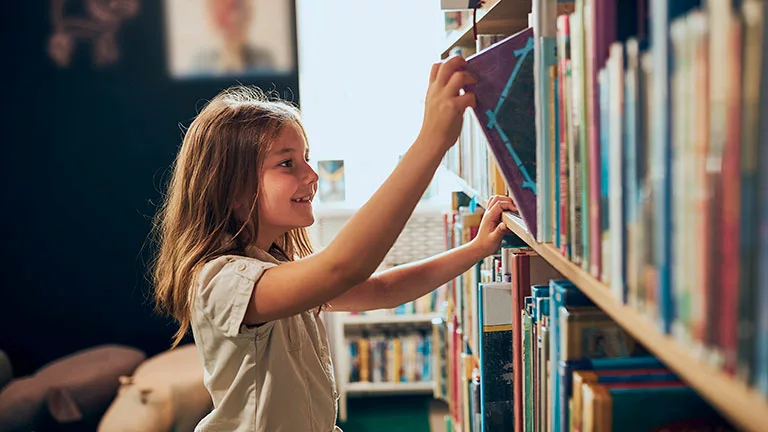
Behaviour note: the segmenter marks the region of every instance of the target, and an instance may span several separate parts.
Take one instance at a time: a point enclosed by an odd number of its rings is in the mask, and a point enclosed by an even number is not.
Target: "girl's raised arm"
[[[419,136],[390,176],[372,197],[350,220],[327,248],[307,258],[268,269],[256,284],[244,320],[244,324],[257,324],[289,316],[325,304],[368,278],[379,265],[399,235],[433,176],[444,154],[456,141],[460,132],[465,108],[475,105],[474,94],[460,92],[465,86],[474,84],[475,80],[470,74],[462,70],[466,60],[457,56],[433,65],[426,99],[424,120]]]

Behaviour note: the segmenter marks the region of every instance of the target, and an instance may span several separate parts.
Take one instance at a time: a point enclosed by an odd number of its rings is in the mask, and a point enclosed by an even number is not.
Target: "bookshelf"
[[[377,383],[359,382],[347,384],[346,392],[350,396],[372,396],[391,395],[432,394],[434,389],[434,381],[427,381],[425,382],[401,383]]]
[[[763,431],[768,423],[768,402],[753,389],[693,356],[688,350],[682,347],[671,337],[663,334],[655,324],[649,321],[634,309],[617,301],[613,296],[609,288],[566,258],[549,243],[539,243],[534,240],[521,219],[512,213],[505,213],[504,222],[508,227],[569,280],[576,285],[616,322],[650,350],[717,408],[736,425],[744,429],[756,432]]]
[[[478,34],[499,33],[508,32],[509,28],[525,29],[528,24],[528,14],[531,10],[531,0],[493,0],[487,2],[484,6],[478,9],[476,19]],[[472,20],[462,25],[460,29],[454,30],[447,34],[441,54],[441,58],[446,58],[453,47],[460,46],[474,46],[472,26]]]
[[[693,355],[689,349],[683,347],[669,335],[664,335],[656,324],[652,322],[633,308],[616,300],[609,287],[569,260],[550,243],[539,243],[532,236],[519,216],[508,212],[503,215],[504,223],[508,228],[582,291],[602,310],[677,373],[689,385],[694,388],[738,427],[755,432],[762,432],[768,424],[768,402],[754,389],[713,367],[704,360]],[[473,199],[483,208],[487,202],[487,198],[481,196],[463,179],[456,176],[456,183],[461,191]]]
[[[405,314],[401,315],[346,315],[342,317],[342,322],[345,327],[363,327],[381,325],[390,325],[403,324],[422,325],[431,326],[432,320],[440,316],[437,314]]]
[[[748,385],[711,359],[709,353],[691,347],[674,336],[666,334],[657,321],[652,321],[641,312],[617,299],[611,288],[565,257],[553,243],[539,242],[531,235],[522,219],[515,214],[507,213],[503,218],[506,225],[539,255],[576,286],[613,320],[662,361],[688,385],[694,389],[738,429],[755,432],[768,430],[768,399],[755,388]],[[530,11],[530,2],[518,2],[506,0],[500,2],[491,2],[478,12],[478,34],[499,32],[511,34],[518,26],[515,16],[514,5],[518,4],[521,10]],[[462,191],[481,207],[485,207],[488,197],[478,192],[485,185],[472,185],[468,181],[456,175],[456,189]],[[454,32],[448,37],[447,46],[441,53],[443,59],[453,46],[470,46],[472,38],[471,21],[463,33]],[[700,9],[706,11],[707,2],[701,2]],[[764,59],[762,68],[768,67]],[[611,117],[601,120],[614,121]],[[658,1],[658,5],[667,3]],[[768,313],[767,309],[759,313]]]

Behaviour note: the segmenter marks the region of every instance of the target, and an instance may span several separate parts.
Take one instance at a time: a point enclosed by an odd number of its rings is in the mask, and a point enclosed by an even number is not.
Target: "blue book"
[[[758,310],[762,312],[758,314],[757,337],[757,351],[755,361],[757,368],[757,385],[764,396],[768,398],[768,312],[768,262],[768,122],[762,120],[760,131],[759,179],[760,185],[760,220],[758,262],[759,271],[758,280]],[[765,119],[768,115],[768,79],[763,79],[761,85],[760,108],[761,118]],[[763,2],[763,23],[768,26],[768,2]],[[762,72],[768,71],[768,55],[764,54],[762,60]],[[763,47],[768,46],[768,27],[763,34]]]
[[[561,343],[561,330],[559,327],[559,315],[558,311],[561,306],[594,306],[593,302],[577,288],[574,284],[569,281],[563,280],[557,281],[553,279],[550,283],[550,296],[549,317],[548,321],[550,326],[550,378],[551,385],[549,391],[552,399],[551,422],[553,428],[552,432],[561,432],[560,425],[559,406],[560,380],[556,379],[558,376],[562,350]]]
[[[596,276],[606,284],[609,280],[610,268],[610,262],[607,258],[610,251],[610,218],[609,220],[610,198],[609,192],[610,186],[610,153],[609,140],[611,129],[609,114],[610,89],[607,69],[603,68],[598,73],[598,90],[600,103],[599,110],[599,114],[600,118],[598,124],[600,129],[599,136],[599,148],[600,158],[599,162],[600,172],[600,223],[601,261],[601,274]]]
[[[674,313],[673,294],[671,272],[672,261],[671,204],[671,163],[670,86],[671,53],[669,28],[671,21],[700,4],[700,0],[651,0],[651,42],[653,62],[653,76],[651,102],[653,119],[652,124],[652,134],[650,154],[651,166],[652,193],[654,202],[654,232],[649,234],[653,237],[653,255],[657,274],[654,281],[648,282],[657,288],[660,326],[665,333],[670,333]]]

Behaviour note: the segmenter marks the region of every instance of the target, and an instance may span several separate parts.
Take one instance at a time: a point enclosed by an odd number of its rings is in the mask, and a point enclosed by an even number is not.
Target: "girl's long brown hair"
[[[205,262],[225,254],[245,255],[245,248],[255,245],[258,228],[257,202],[259,195],[259,180],[264,158],[284,126],[293,125],[305,135],[297,109],[288,103],[267,98],[260,90],[246,87],[233,87],[221,93],[208,103],[191,124],[186,133],[173,167],[164,202],[156,215],[153,232],[157,250],[153,263],[153,278],[157,310],[172,315],[179,323],[179,328],[174,337],[173,346],[178,345],[189,329],[196,274]],[[306,230],[299,227],[283,235],[271,248],[283,259],[291,260],[309,255],[312,250]],[[245,221],[236,219],[234,208],[236,200],[242,202],[243,198],[251,198],[249,214]]]

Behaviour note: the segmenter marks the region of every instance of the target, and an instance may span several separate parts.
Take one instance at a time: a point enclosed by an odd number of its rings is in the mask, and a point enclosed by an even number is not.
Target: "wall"
[[[89,47],[80,44],[70,69],[60,69],[47,57],[46,46],[51,30],[48,1],[10,2],[0,14],[0,50],[3,54],[0,92],[3,108],[0,118],[0,173],[3,189],[0,225],[2,268],[0,275],[0,348],[8,352],[18,375],[30,373],[45,363],[76,350],[103,343],[123,343],[141,348],[151,354],[167,348],[175,328],[170,321],[154,314],[145,277],[150,221],[160,196],[159,187],[181,141],[180,122],[188,124],[203,101],[236,80],[173,81],[166,72],[163,2],[144,0],[139,15],[125,22],[118,38],[122,53],[119,64],[101,69],[92,68]],[[297,75],[274,83],[281,93],[288,86],[298,100]],[[75,10],[82,1],[71,1]]]

